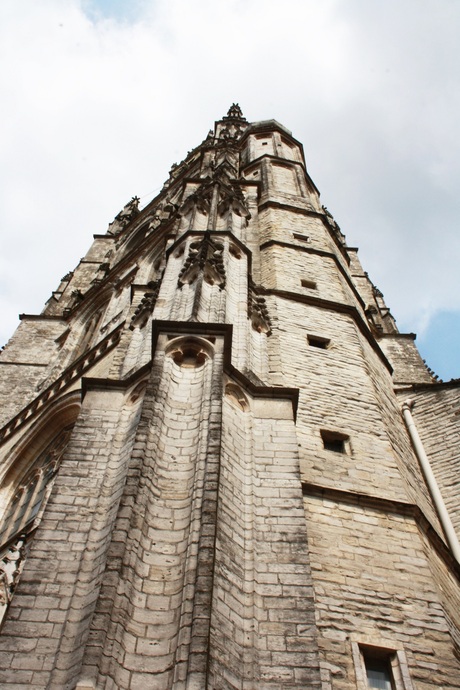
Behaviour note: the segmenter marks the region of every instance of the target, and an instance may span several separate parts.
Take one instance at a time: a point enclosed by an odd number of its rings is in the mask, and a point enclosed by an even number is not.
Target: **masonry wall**
[[[458,686],[458,661],[454,644],[449,632],[449,627],[418,528],[413,518],[386,507],[382,510],[369,504],[356,505],[352,500],[340,500],[326,493],[322,496],[306,495],[305,502],[308,522],[311,557],[324,688],[356,689],[356,668],[353,662],[352,642],[367,644],[390,650],[404,649],[413,687],[421,689]],[[458,588],[454,596],[458,602]]]
[[[66,674],[79,659],[79,646],[84,643],[87,633],[87,622],[96,598],[105,564],[107,542],[117,510],[120,485],[124,470],[123,443],[120,439],[125,439],[130,413],[122,413],[120,393],[99,391],[86,397],[72,436],[39,530],[34,536],[21,579],[21,587],[14,598],[0,638],[0,649],[7,653],[9,661],[4,667],[0,677],[4,687],[59,688],[67,687]]]
[[[460,431],[460,392],[458,383],[449,384],[436,384],[433,389],[421,388],[411,393],[407,397],[414,400],[413,415],[419,434],[431,464],[443,498],[457,534],[460,535],[459,475],[460,471],[459,437]]]
[[[226,388],[227,393],[223,411],[223,429],[216,553],[216,570],[213,597],[211,672],[211,687],[230,688],[237,687],[268,688],[305,686],[313,688],[319,686],[318,660],[308,542],[299,476],[298,452],[291,403],[250,398],[230,383]]]
[[[360,652],[367,644],[393,657],[396,690],[459,687],[460,570],[452,557],[405,428],[395,387],[416,398],[415,419],[458,529],[457,385],[435,385],[416,350],[413,337],[399,334],[382,295],[371,282],[306,172],[301,145],[275,120],[250,125],[232,108],[207,139],[172,170],[159,197],[140,212],[134,198],[96,240],[78,267],[63,278],[41,314],[25,318],[3,354],[3,393],[9,394],[1,430],[0,518],[45,440],[44,428],[75,424],[43,516],[27,527],[27,559],[21,551],[23,570],[0,635],[1,687],[59,690],[215,690],[362,689],[366,683]]]

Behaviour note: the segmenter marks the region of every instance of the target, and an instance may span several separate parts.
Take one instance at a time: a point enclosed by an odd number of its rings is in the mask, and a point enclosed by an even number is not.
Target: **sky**
[[[18,313],[39,313],[64,274],[75,267],[90,245],[93,233],[104,233],[109,223],[131,196],[139,195],[143,207],[159,192],[171,166],[201,142],[234,101],[239,103],[248,121],[278,119],[304,145],[308,171],[351,246],[359,246],[361,262],[386,299],[401,332],[416,332],[419,349],[430,367],[444,380],[460,377],[460,87],[460,0],[251,0],[2,0],[0,7],[0,91],[2,95],[0,161],[0,345],[5,344],[18,324]]]

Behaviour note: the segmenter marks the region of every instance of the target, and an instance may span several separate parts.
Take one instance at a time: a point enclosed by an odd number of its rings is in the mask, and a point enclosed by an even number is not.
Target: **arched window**
[[[8,608],[21,572],[26,554],[28,535],[37,527],[50,494],[54,478],[57,472],[64,452],[69,440],[73,424],[62,429],[32,461],[27,470],[16,484],[14,493],[7,506],[0,525],[0,623]]]
[[[87,320],[84,326],[82,334],[73,358],[77,359],[85,353],[94,343],[97,331],[101,325],[106,306],[105,304],[104,308],[99,309],[96,313]]]
[[[50,483],[56,474],[64,451],[69,439],[72,428],[72,425],[61,431],[35,459],[18,487],[5,512],[0,529],[0,550],[4,547],[13,539],[23,533],[27,533],[33,527],[51,487]]]

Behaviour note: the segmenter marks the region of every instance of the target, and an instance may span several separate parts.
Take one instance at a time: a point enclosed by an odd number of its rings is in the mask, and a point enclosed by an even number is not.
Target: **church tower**
[[[411,334],[400,334],[379,290],[371,283],[307,172],[302,145],[276,120],[249,123],[234,104],[204,141],[172,169],[160,194],[142,210],[134,196],[92,245],[75,270],[65,274],[40,315],[25,314],[1,357],[0,504],[0,688],[54,690],[364,690],[369,687],[399,690],[460,689],[460,535],[459,479],[460,381],[439,382],[421,360]]]

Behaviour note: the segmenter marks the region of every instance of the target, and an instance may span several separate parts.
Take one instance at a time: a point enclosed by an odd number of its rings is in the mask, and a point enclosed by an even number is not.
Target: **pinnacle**
[[[241,109],[239,105],[240,104],[236,104],[234,102],[229,109],[227,115],[225,119],[230,118],[234,119],[245,120]]]

